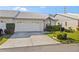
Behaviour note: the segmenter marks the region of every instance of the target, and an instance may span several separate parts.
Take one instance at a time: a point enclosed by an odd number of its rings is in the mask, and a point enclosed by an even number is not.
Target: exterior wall
[[[0,23],[22,23],[35,22],[39,22],[37,23],[42,22],[43,24],[43,20],[37,20],[39,19],[34,20],[26,19],[27,20],[19,19],[20,20],[16,19],[12,20],[14,19],[9,19],[3,18],[5,19],[0,18]]]
[[[62,26],[63,27],[67,28],[71,27],[76,30],[76,29],[78,26],[78,20],[73,19],[69,18],[59,15],[58,16],[57,14],[56,19],[58,19],[58,20],[56,24],[60,23]],[[66,25],[66,23],[67,23],[67,24]]]
[[[14,22],[17,23],[35,23],[33,22],[37,23],[35,22],[39,23],[44,21],[42,20],[35,20],[25,19],[27,20],[19,19],[15,19]]]
[[[52,25],[56,25],[56,21],[51,21],[51,25],[54,26]]]
[[[3,18],[5,19],[1,18],[0,19],[0,23],[13,23],[13,19],[9,19]]]

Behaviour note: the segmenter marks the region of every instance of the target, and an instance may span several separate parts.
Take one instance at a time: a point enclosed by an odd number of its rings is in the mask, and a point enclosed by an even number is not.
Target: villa
[[[19,32],[28,31],[44,31],[44,29],[46,26],[46,24],[56,25],[56,20],[52,17],[51,17],[47,14],[34,13],[30,12],[21,12],[17,11],[5,10],[0,10],[0,28],[5,29],[6,29],[6,24],[9,23],[15,23],[15,32]]]
[[[63,28],[64,27],[68,29],[70,26],[71,28],[76,30],[76,28],[79,28],[79,14],[69,13],[65,13],[67,14],[57,14],[56,13],[55,18],[58,20],[56,24],[61,24]]]

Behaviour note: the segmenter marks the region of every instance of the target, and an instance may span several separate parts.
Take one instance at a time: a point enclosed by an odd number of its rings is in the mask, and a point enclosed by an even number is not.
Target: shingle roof
[[[29,19],[29,18],[32,18],[32,19],[46,19],[49,15],[48,14],[32,13],[32,12],[21,12],[18,14],[18,12],[17,11],[11,11],[11,10],[0,10],[0,17],[13,17],[14,18],[16,16],[16,18],[26,18]],[[18,15],[17,14],[18,14]],[[17,16],[16,15],[17,15]]]
[[[74,19],[79,20],[79,14],[71,13],[67,13],[65,14],[59,14],[62,16]]]
[[[45,19],[49,16],[46,14],[42,14],[36,13],[26,12],[22,12],[15,18],[30,18],[35,19],[33,18],[38,19]]]
[[[0,17],[13,17],[18,13],[16,11],[4,10],[0,10]]]

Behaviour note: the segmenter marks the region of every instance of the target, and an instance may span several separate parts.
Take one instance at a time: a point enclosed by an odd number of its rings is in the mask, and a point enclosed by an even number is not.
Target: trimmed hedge
[[[6,25],[6,29],[15,29],[15,24],[13,23],[7,23]]]
[[[13,23],[7,23],[6,26],[5,33],[8,34],[13,34],[15,29],[15,24]]]
[[[60,31],[61,27],[60,25],[56,25],[52,26],[50,25],[46,25],[46,29],[45,27],[44,31],[54,32],[52,31]]]

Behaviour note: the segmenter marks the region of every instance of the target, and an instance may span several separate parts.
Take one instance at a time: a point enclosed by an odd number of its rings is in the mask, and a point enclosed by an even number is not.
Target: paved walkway
[[[1,48],[14,48],[14,47],[23,47],[23,46],[38,46],[38,45],[48,45],[48,44],[60,44],[60,43],[48,37],[47,35],[41,34],[40,33],[35,33],[33,34],[33,33],[31,33],[29,34],[29,33],[25,33],[23,34],[23,33],[16,33],[10,39],[8,39],[8,41],[1,45]],[[25,38],[23,38],[23,35]],[[26,34],[28,34],[26,35]],[[25,34],[25,35],[24,34]]]

